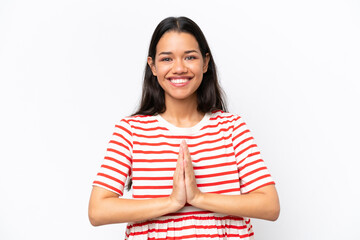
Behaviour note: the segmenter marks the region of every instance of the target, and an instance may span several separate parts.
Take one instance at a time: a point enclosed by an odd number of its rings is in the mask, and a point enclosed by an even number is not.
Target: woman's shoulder
[[[227,126],[231,128],[229,129],[236,129],[240,127],[241,126],[245,126],[246,124],[241,116],[238,114],[237,113],[225,112],[221,110],[219,110],[211,112],[210,121],[212,122],[211,125],[223,126]]]
[[[129,135],[133,135],[133,132],[137,130],[143,130],[153,126],[152,122],[154,124],[157,120],[153,117],[155,116],[145,115],[132,115],[130,116],[126,116],[121,118],[115,122],[115,129],[124,132],[128,133]]]
[[[120,121],[122,121],[126,122],[130,124],[136,122],[141,123],[145,123],[149,122],[154,121],[155,117],[156,116],[150,115],[129,115],[131,116],[126,116],[120,119]]]
[[[232,113],[228,112],[225,112],[221,110],[216,110],[209,113],[211,114],[210,119],[213,120],[222,120],[235,121],[241,118],[239,114]]]
[[[126,116],[122,118],[119,120],[120,124],[125,124],[131,127],[135,125],[135,126],[139,126],[140,125],[153,123],[157,121],[155,117],[156,116],[150,115],[129,115],[131,116]]]

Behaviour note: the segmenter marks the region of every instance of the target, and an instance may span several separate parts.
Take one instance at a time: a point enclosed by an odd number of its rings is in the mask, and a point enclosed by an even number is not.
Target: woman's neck
[[[165,120],[174,125],[178,127],[191,127],[195,125],[203,119],[204,113],[199,112],[197,109],[197,101],[196,95],[192,98],[182,100],[165,98],[166,110],[164,113],[160,114]]]

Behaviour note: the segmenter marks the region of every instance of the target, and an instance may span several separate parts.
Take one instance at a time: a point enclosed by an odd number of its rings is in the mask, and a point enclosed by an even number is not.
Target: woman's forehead
[[[177,53],[179,52],[182,53],[195,50],[196,52],[200,53],[199,46],[197,41],[195,37],[189,33],[183,32],[169,31],[171,32],[166,32],[160,39],[157,45],[156,49],[157,55],[162,52],[166,52]]]

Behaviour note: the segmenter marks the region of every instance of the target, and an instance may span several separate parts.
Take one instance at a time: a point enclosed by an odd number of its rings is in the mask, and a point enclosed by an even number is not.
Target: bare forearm
[[[215,212],[243,217],[259,218],[260,219],[271,220],[273,221],[277,219],[279,215],[279,204],[278,197],[275,190],[270,190],[275,192],[275,194],[272,194],[260,192],[255,192],[247,194],[239,195],[226,195],[206,193],[201,193],[191,204],[196,207],[204,209]],[[276,189],[272,186],[264,188],[270,188]]]
[[[124,199],[120,198],[107,198],[109,199],[104,199],[102,203],[97,206],[94,210],[92,225],[101,225],[115,223],[129,222],[140,221],[149,219],[161,216],[170,213],[176,209],[171,205],[169,198],[160,198],[145,200]]]
[[[89,218],[92,225],[96,226],[114,223],[132,222],[145,220],[161,216],[179,210],[182,206],[178,205],[171,200],[171,197],[167,197],[150,199],[143,200],[129,199],[118,198],[117,196],[103,197],[104,196],[98,197],[94,194],[96,196],[91,198],[89,205]],[[95,191],[104,191],[97,188]]]

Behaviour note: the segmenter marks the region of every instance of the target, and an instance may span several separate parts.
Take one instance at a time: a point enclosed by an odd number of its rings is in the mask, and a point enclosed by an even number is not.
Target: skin
[[[169,197],[140,200],[119,198],[117,194],[100,187],[94,186],[90,197],[89,208],[89,218],[92,225],[96,226],[113,223],[132,222],[147,220],[178,211],[187,203],[202,209],[235,216],[257,218],[274,221],[278,218],[280,209],[278,196],[274,185],[268,185],[246,194],[238,195],[226,195],[206,193],[201,192],[197,187],[190,153],[185,141],[182,141],[180,147],[176,168],[173,177],[173,191]],[[155,59],[148,58],[148,63],[165,92],[166,111],[162,114],[163,118],[178,127],[191,127],[198,123],[202,118],[204,114],[197,111],[196,98],[196,90],[201,83],[203,74],[207,71],[209,56],[202,57],[196,39],[188,33],[168,32],[163,35],[157,46],[157,53]],[[168,81],[173,77],[188,77],[192,79],[185,86],[175,87]]]

